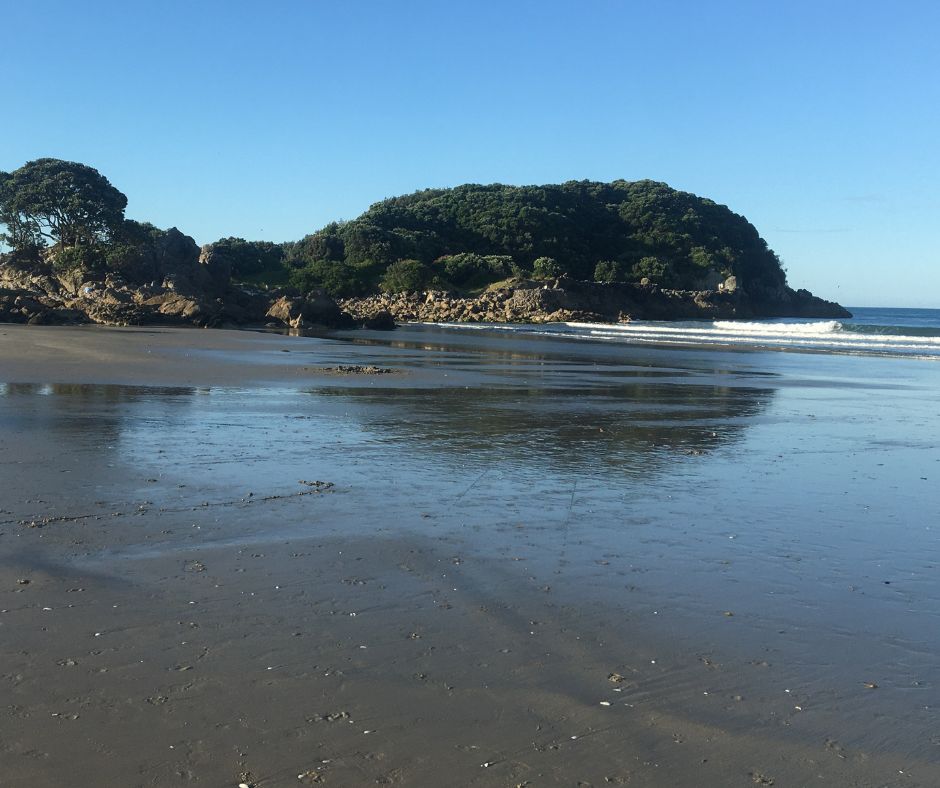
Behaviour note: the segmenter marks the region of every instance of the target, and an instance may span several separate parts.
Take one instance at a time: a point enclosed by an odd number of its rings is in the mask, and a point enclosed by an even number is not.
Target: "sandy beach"
[[[938,563],[940,373],[932,362],[765,352],[611,347],[569,340],[505,337],[428,327],[310,337],[218,330],[0,327],[0,786],[328,785],[485,786],[940,786]],[[390,374],[330,374],[339,365],[376,366]]]

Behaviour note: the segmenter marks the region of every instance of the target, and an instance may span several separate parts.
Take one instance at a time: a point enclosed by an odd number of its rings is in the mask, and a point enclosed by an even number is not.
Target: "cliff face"
[[[523,281],[511,287],[492,289],[474,298],[462,298],[439,292],[376,295],[339,301],[340,307],[359,321],[387,312],[398,321],[447,322],[529,322],[533,323],[571,321],[616,323],[631,320],[742,319],[778,317],[847,318],[852,314],[839,305],[816,297],[807,291],[782,288],[776,292],[758,297],[751,296],[741,289],[704,291],[668,290],[651,285],[611,284],[584,282],[563,278],[548,283]]]

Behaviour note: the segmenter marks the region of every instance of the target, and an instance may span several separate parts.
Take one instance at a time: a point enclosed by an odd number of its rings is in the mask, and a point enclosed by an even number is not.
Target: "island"
[[[448,189],[431,189],[380,201],[353,221],[333,222],[295,242],[277,243],[229,237],[201,246],[174,226],[166,230],[124,217],[128,198],[95,169],[80,163],[49,158],[32,161],[9,173],[0,172],[0,242],[0,321],[61,324],[241,326],[394,328],[395,321],[549,322],[798,317],[842,318],[852,316],[842,306],[789,286],[779,258],[746,218],[711,200],[651,180],[610,182],[576,181],[544,186],[464,185]]]

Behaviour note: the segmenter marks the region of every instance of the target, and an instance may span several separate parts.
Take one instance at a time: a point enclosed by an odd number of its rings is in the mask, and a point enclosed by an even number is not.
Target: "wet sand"
[[[246,332],[0,326],[0,786],[337,785],[931,786],[940,784],[939,653],[940,641],[938,371],[932,362],[793,354],[614,347],[574,341],[506,338],[423,327],[313,339]],[[390,367],[395,375],[335,375],[322,370],[342,365]]]

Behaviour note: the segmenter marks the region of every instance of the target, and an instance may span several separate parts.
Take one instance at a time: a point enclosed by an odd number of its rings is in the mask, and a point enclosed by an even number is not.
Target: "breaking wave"
[[[478,324],[438,324],[456,328],[558,336],[611,342],[682,346],[712,346],[880,355],[897,355],[920,357],[940,360],[940,326],[906,326],[866,324],[832,320],[818,321],[790,320],[748,321],[719,320],[715,321],[638,321],[620,324],[603,324],[574,322],[536,325]]]

